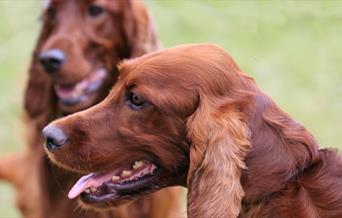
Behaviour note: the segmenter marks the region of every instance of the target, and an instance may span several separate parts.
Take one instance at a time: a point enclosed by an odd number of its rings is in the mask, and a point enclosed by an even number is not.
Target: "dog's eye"
[[[145,101],[142,99],[137,95],[133,92],[130,92],[127,97],[128,102],[130,106],[134,109],[138,109],[142,108],[145,104]]]
[[[91,4],[88,8],[88,14],[93,17],[95,17],[101,15],[104,11],[104,10],[101,6],[94,4],[92,6]]]

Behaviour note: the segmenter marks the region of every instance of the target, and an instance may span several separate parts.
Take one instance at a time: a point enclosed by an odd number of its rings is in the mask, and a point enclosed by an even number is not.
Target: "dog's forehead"
[[[184,74],[186,70],[182,70],[184,69],[181,65],[175,66],[174,62],[162,57],[158,56],[152,56],[130,60],[126,61],[119,65],[120,76],[120,80],[126,84],[126,87],[137,86],[146,86],[151,88],[164,89],[168,87],[173,86],[184,85],[185,82],[191,83],[192,79],[184,79]]]
[[[139,57],[132,60],[125,61],[119,66],[122,77],[129,83],[135,82],[139,84],[153,85],[157,87],[163,86],[172,87],[177,87],[194,86],[199,83],[205,83],[216,84],[217,78],[226,75],[228,71],[233,71],[238,68],[236,66],[228,54],[221,48],[217,46],[209,44],[195,44],[191,45],[184,45],[162,50]]]

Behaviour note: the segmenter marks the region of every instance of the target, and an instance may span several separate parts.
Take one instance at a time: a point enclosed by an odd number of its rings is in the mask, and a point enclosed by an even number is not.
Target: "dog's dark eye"
[[[88,14],[93,17],[95,17],[101,15],[104,11],[104,10],[101,6],[93,4],[94,5],[90,5],[88,8]]]
[[[145,104],[145,101],[142,99],[137,95],[133,92],[130,92],[127,97],[128,102],[130,106],[134,109],[138,109],[142,108]]]

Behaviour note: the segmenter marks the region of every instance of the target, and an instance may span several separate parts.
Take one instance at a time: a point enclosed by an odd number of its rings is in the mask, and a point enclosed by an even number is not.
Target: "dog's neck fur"
[[[285,112],[281,111],[271,99],[263,93],[259,92],[255,97],[255,102],[256,107],[250,116],[249,125],[251,132],[251,141],[252,147],[245,160],[248,169],[243,170],[241,181],[244,188],[245,194],[244,202],[251,203],[260,201],[270,195],[285,188],[288,182],[293,179],[304,170],[312,165],[318,157],[318,146],[311,134],[302,126],[297,122],[289,117]]]

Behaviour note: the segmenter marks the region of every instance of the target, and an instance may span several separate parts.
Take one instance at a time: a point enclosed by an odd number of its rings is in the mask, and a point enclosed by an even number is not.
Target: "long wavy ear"
[[[43,71],[41,67],[38,59],[40,50],[48,35],[49,29],[47,25],[44,25],[42,29],[41,34],[38,39],[36,47],[34,51],[29,71],[28,83],[27,81],[24,97],[24,106],[26,111],[30,117],[34,118],[41,114],[44,111],[48,104],[50,92],[51,82],[48,75]]]
[[[24,103],[25,109],[29,116],[33,118],[39,116],[44,110],[47,107],[49,99],[49,91],[50,93],[49,87],[51,87],[50,80],[46,74],[40,69],[38,61],[34,60],[33,60],[30,67],[29,72],[29,76],[25,92]],[[36,59],[36,57],[33,58]]]
[[[160,45],[159,41],[158,41],[154,23],[148,10],[141,0],[126,0],[124,6],[124,28],[127,39],[131,52],[131,57],[137,57],[142,55],[159,49]]]
[[[189,140],[191,141],[190,154],[190,163],[187,181],[188,189],[188,217],[238,217],[241,206],[241,201],[244,195],[244,191],[240,182],[241,169],[245,168],[244,159],[250,148],[249,133],[243,113],[238,110],[233,101],[229,102],[221,98],[210,98],[204,95],[200,95],[200,100],[198,108],[193,115],[189,118],[187,123]]]

